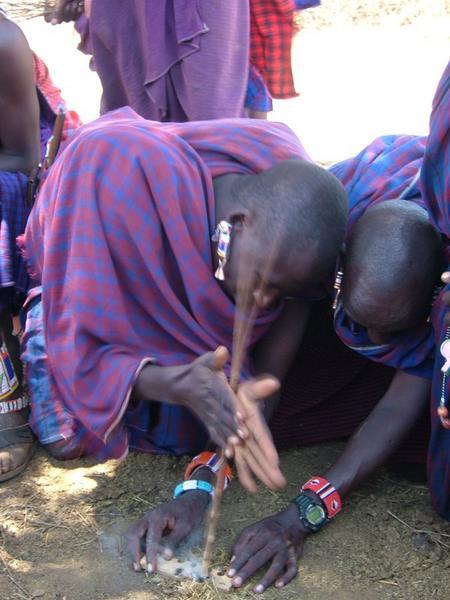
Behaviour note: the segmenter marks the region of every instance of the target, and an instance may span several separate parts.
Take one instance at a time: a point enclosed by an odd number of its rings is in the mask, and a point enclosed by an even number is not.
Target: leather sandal
[[[22,463],[12,470],[2,474],[0,472],[0,482],[4,482],[15,477],[24,471],[31,459],[36,449],[36,439],[28,423],[3,427],[1,423],[1,415],[12,412],[18,412],[26,409],[28,405],[28,399],[18,398],[17,399],[0,402],[0,450],[7,448],[24,444],[29,444],[29,449]]]

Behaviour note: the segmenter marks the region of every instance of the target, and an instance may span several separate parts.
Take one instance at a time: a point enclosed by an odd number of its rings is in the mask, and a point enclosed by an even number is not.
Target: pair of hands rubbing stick
[[[211,508],[209,512],[206,527],[205,544],[201,568],[197,578],[195,574],[196,564],[190,560],[182,560],[174,558],[166,559],[159,557],[158,562],[158,571],[161,575],[176,579],[184,579],[189,578],[202,582],[209,577],[217,590],[229,592],[232,588],[232,578],[227,576],[224,569],[209,569],[220,512],[220,506],[224,485],[226,465],[225,450],[220,450],[221,466],[217,475]],[[257,310],[248,285],[240,286],[237,301],[237,307],[235,315],[230,380],[230,386],[237,398],[244,417],[248,417],[254,413],[256,408],[256,400],[249,397],[245,392],[245,386],[240,391],[239,384],[241,370],[250,341]],[[240,461],[248,453],[253,454],[254,462],[261,463],[265,458],[257,443],[252,445],[252,434],[242,426],[245,434],[241,444],[234,447],[233,451],[240,475],[239,464],[246,463],[245,459]],[[266,379],[267,384],[267,392],[260,397],[269,395],[277,391],[279,384],[277,380],[271,377]],[[256,485],[248,471],[245,475],[245,486],[249,491],[256,492]],[[279,472],[279,477],[272,481],[270,487],[279,488],[284,486],[284,480]],[[147,569],[146,556],[141,558],[141,565],[142,569]]]

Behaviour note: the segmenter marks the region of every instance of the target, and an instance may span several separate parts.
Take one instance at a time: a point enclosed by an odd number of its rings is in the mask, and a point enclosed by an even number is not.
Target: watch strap
[[[328,519],[331,519],[337,515],[342,508],[342,501],[338,492],[331,483],[322,477],[316,476],[307,481],[302,487],[300,491],[310,490],[316,493],[326,507]]]

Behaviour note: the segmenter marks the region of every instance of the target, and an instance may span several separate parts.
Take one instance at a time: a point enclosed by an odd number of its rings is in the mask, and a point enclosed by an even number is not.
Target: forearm
[[[138,400],[162,402],[171,402],[172,398],[173,380],[175,376],[175,372],[176,368],[172,367],[164,367],[152,363],[148,363],[140,370],[133,387],[133,393]]]
[[[400,372],[397,372],[388,390],[372,412],[348,442],[342,454],[325,475],[326,479],[332,483],[343,497],[367,478],[395,452],[415,424],[422,413],[429,399],[430,385],[429,381]]]
[[[289,368],[302,342],[307,325],[310,312],[310,304],[293,301],[288,301],[285,308],[268,333],[255,349],[254,354],[254,369],[256,375],[267,374],[275,376],[282,384]],[[264,401],[264,413],[267,421],[269,421],[276,409],[281,394],[277,392]]]

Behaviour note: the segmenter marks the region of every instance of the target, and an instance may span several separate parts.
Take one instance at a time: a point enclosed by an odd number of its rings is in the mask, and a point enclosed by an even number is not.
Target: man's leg
[[[22,387],[19,383],[12,362],[3,339],[0,351],[0,483],[14,477],[24,470],[32,456],[35,444],[34,437],[28,424],[28,398],[24,395]]]

